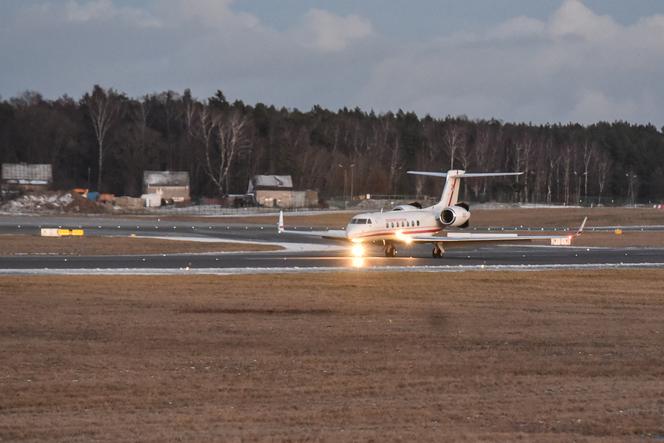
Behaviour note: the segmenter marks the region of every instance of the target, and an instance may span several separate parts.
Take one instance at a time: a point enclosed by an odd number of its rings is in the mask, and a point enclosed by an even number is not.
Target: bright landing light
[[[410,245],[412,242],[412,238],[401,231],[397,231],[395,235],[398,240],[403,242],[406,244]]]
[[[351,251],[352,255],[355,257],[362,257],[364,254],[364,247],[360,244],[356,244],[352,246]]]

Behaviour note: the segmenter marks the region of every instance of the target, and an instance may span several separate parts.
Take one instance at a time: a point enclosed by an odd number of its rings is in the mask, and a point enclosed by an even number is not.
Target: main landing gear
[[[443,255],[445,251],[444,250],[442,242],[434,243],[434,244],[432,252],[432,257],[435,258],[442,258]]]
[[[397,254],[397,250],[393,243],[386,242],[384,246],[384,252],[386,257],[395,257]]]

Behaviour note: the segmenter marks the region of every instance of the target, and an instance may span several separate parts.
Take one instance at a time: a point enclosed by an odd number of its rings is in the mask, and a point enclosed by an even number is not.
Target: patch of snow
[[[0,269],[0,275],[92,275],[143,275],[147,276],[154,275],[241,275],[264,274],[301,273],[360,272],[444,272],[511,271],[524,272],[535,271],[572,270],[631,269],[664,268],[664,263],[616,263],[594,264],[562,264],[540,265],[455,265],[417,266],[390,266],[360,267],[349,266],[345,267],[269,267],[263,268],[257,267],[235,268],[156,268],[80,269]]]

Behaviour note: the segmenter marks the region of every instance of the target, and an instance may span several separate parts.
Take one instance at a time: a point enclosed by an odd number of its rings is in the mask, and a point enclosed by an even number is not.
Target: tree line
[[[52,163],[56,188],[84,187],[124,195],[141,194],[143,170],[182,170],[190,172],[192,195],[213,197],[245,192],[250,176],[257,174],[291,174],[297,188],[318,190],[323,197],[340,196],[353,189],[354,194],[393,195],[403,194],[436,195],[443,184],[433,179],[405,175],[406,170],[525,171],[516,179],[465,180],[463,193],[470,202],[495,200],[552,203],[661,201],[664,197],[664,133],[652,125],[601,122],[593,125],[507,123],[497,120],[471,120],[463,116],[435,118],[402,111],[383,113],[344,108],[334,112],[315,105],[310,111],[272,107],[261,103],[251,106],[239,100],[229,103],[221,90],[205,100],[194,98],[188,89],[181,93],[169,91],[131,98],[118,91],[97,86],[78,100],[65,96],[50,101],[31,91],[0,102],[0,162]]]

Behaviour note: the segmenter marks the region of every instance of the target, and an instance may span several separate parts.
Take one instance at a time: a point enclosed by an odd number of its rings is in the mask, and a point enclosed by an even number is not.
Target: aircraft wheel
[[[397,255],[397,251],[395,247],[390,245],[385,248],[385,256],[388,257],[394,257]]]

